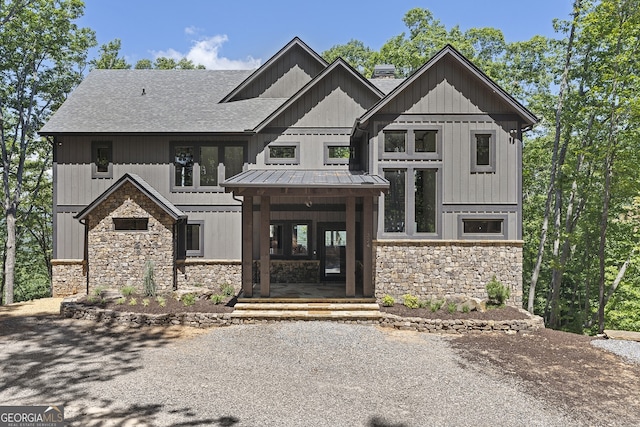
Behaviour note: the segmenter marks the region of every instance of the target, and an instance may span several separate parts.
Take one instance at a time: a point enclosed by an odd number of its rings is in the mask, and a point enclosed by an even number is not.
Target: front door
[[[320,271],[321,281],[327,281],[331,280],[340,281],[344,281],[346,277],[346,227],[344,223],[322,223],[318,225],[319,235],[318,239],[320,251]]]

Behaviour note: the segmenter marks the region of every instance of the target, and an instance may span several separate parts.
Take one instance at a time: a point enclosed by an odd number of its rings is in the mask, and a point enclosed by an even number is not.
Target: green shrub
[[[181,298],[181,300],[184,306],[191,306],[195,304],[196,300],[196,295],[191,293],[186,293],[188,294],[184,294]]]
[[[127,303],[131,306],[133,306],[137,305],[137,299],[135,298],[130,298],[129,303]]]
[[[156,299],[156,301],[160,307],[165,307],[167,302],[165,298],[161,296],[158,296]]]
[[[98,286],[93,289],[92,294],[99,297],[106,289],[104,286]]]
[[[91,295],[86,298],[87,302],[93,304],[97,302],[98,302],[99,298],[100,297],[96,296]]]
[[[116,300],[116,303],[117,305],[121,305],[125,304],[126,300],[126,298],[125,297],[121,297]]]
[[[127,297],[130,296],[135,293],[135,287],[131,285],[126,285],[121,288],[121,292],[123,296]]]
[[[234,295],[235,291],[234,287],[232,285],[228,284],[224,284],[220,286],[220,289],[223,296],[230,296]]]
[[[429,300],[420,300],[418,303],[418,307],[421,308],[429,308],[431,303],[431,301]]]
[[[210,299],[215,305],[219,304],[223,302],[225,298],[225,296],[220,294],[214,294],[212,295],[211,295]]]
[[[383,296],[381,301],[383,306],[386,307],[390,307],[394,306],[395,302],[395,299],[391,296],[387,294]]]
[[[470,309],[469,305],[465,304],[462,307],[462,312],[465,313],[469,313],[470,311]]]
[[[455,313],[457,310],[457,304],[453,302],[447,304],[447,311],[451,314]]]
[[[144,292],[145,296],[153,297],[156,295],[157,289],[154,277],[154,263],[149,260],[145,262],[143,282]]]
[[[430,305],[430,310],[433,312],[440,310],[440,309],[444,303],[444,301],[436,300],[434,301],[432,301]]]
[[[488,297],[488,301],[489,305],[496,306],[503,306],[508,298],[510,297],[510,289],[497,280],[495,274],[491,281],[486,285],[486,289]]]
[[[147,298],[146,298],[142,300],[142,304],[144,307],[148,307],[150,303],[150,300]]]
[[[419,301],[417,297],[410,294],[407,294],[403,295],[403,304],[407,307],[413,309],[415,309],[419,307]]]

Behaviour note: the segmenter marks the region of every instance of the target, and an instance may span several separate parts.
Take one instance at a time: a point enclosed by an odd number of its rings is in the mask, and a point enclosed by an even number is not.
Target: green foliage
[[[125,58],[119,56],[121,45],[121,40],[117,38],[107,43],[102,45],[99,50],[100,56],[97,58],[90,61],[90,69],[130,69],[131,65],[126,62]]]
[[[394,306],[395,302],[395,299],[391,296],[387,294],[383,296],[381,301],[383,306],[386,307],[390,307]]]
[[[143,285],[144,289],[144,293],[146,296],[153,297],[156,295],[157,289],[154,277],[154,265],[153,261],[147,260],[144,267]]]
[[[121,294],[126,297],[130,296],[135,293],[136,289],[135,286],[129,285],[124,285],[120,290]]]
[[[457,310],[457,304],[453,302],[447,304],[447,311],[451,314],[455,313]]]
[[[96,296],[101,296],[102,294],[106,289],[106,287],[102,286],[98,286],[93,289],[92,294]]]
[[[156,299],[156,301],[160,307],[165,307],[167,302],[165,298],[161,296],[157,296]]]
[[[418,297],[414,296],[410,294],[406,294],[404,295],[403,296],[403,304],[407,307],[411,309],[415,309],[419,307],[419,302]]]
[[[131,297],[128,304],[131,306],[133,306],[137,305],[137,299],[132,297],[132,299]]]
[[[468,313],[470,312],[470,308],[469,305],[465,304],[461,307],[463,313]]]
[[[220,294],[214,294],[212,295],[211,295],[210,299],[213,303],[217,305],[223,302],[225,298],[225,296]]]
[[[430,305],[430,309],[432,312],[436,312],[441,309],[442,305],[443,307],[444,301],[442,300],[433,300]]]
[[[148,298],[144,298],[142,301],[142,305],[145,307],[148,307],[150,303],[150,300]]]
[[[234,287],[232,285],[228,284],[222,284],[220,287],[221,292],[223,296],[228,297],[234,295],[235,291]]]
[[[195,304],[196,300],[197,299],[195,294],[189,293],[185,294],[181,297],[181,300],[184,306],[191,306]]]
[[[489,304],[495,306],[503,306],[508,298],[510,297],[510,289],[497,280],[495,274],[491,281],[487,283],[486,288],[488,299]]]
[[[418,303],[418,308],[429,308],[431,304],[431,301],[427,299],[423,300],[420,300]]]
[[[121,297],[116,300],[116,304],[119,305],[124,305],[126,303],[126,299],[125,297]]]

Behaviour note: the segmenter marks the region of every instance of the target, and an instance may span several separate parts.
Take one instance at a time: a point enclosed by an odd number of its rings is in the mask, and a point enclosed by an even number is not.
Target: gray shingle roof
[[[239,132],[253,128],[287,99],[260,98],[224,103],[218,102],[250,75],[251,71],[241,70],[95,70],[90,73],[40,131],[41,134],[70,133],[133,133],[146,132],[161,133],[194,132]]]

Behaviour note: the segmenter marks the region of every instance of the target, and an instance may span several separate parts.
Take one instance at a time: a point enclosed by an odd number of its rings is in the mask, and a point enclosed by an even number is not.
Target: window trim
[[[378,135],[378,160],[441,160],[442,156],[443,126],[425,123],[405,124],[401,124],[391,123],[393,124],[380,125]],[[415,147],[415,131],[436,131],[436,152],[416,152]],[[385,132],[397,132],[402,131],[406,132],[406,148],[405,152],[385,152]]]
[[[472,130],[470,133],[470,169],[471,173],[496,173],[496,130]],[[490,135],[489,144],[489,165],[477,165],[477,135]]]
[[[296,165],[300,164],[300,142],[270,142],[265,147],[265,164],[272,165]],[[271,157],[270,148],[275,147],[294,147],[294,158],[283,158]]]
[[[485,214],[458,214],[458,238],[461,240],[506,240],[508,233],[508,214],[494,214],[489,213]],[[494,221],[499,219],[502,223],[502,233],[464,233],[464,221]]]
[[[324,165],[348,165],[352,157],[353,151],[350,144],[348,143],[324,142],[324,147],[323,151],[324,155]],[[349,157],[345,158],[340,158],[330,157],[330,147],[345,148],[349,148]]]
[[[204,254],[204,220],[187,220],[185,227],[184,244],[186,257],[202,257]],[[188,229],[189,225],[199,225],[199,249],[195,250],[192,249],[190,250],[187,245],[187,241]]]
[[[172,193],[185,192],[223,192],[224,188],[220,185],[225,179],[225,173],[226,166],[224,162],[225,151],[225,147],[242,147],[243,151],[243,170],[245,170],[248,160],[248,152],[247,143],[243,141],[190,141],[171,141],[169,145],[170,183],[170,190]],[[174,161],[175,147],[188,146],[193,147],[194,154],[193,177],[193,185],[189,186],[177,186],[175,182],[175,166]],[[200,185],[200,170],[201,166],[200,162],[201,150],[202,146],[207,147],[218,147],[218,157],[219,161],[217,170],[218,182],[218,186],[206,186]]]
[[[113,145],[112,141],[91,141],[91,167],[92,179],[109,178],[113,178]],[[106,172],[99,172],[97,164],[97,157],[98,149],[103,147],[107,147],[109,156],[108,161],[108,167]]]
[[[405,170],[405,231],[401,232],[389,232],[385,231],[385,199],[388,194],[384,192],[380,198],[379,205],[381,208],[378,217],[378,231],[380,238],[385,239],[403,238],[426,239],[440,239],[442,235],[442,184],[443,186],[442,166],[442,162],[424,163],[414,163],[400,162],[396,164],[392,163],[379,164],[379,175],[384,176],[385,170]],[[435,233],[416,232],[415,211],[415,170],[436,169],[436,192]]]

